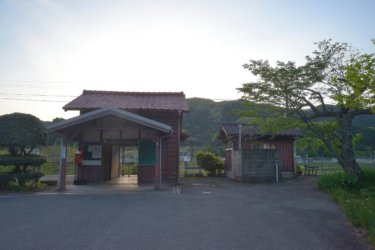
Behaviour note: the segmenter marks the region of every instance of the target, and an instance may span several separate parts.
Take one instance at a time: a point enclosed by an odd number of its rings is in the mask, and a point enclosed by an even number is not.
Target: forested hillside
[[[190,112],[184,116],[183,125],[184,132],[189,133],[189,137],[184,143],[184,145],[191,146],[204,146],[213,151],[216,151],[214,147],[221,146],[220,142],[215,141],[216,136],[222,123],[235,123],[239,122],[246,123],[251,120],[248,118],[244,118],[239,116],[236,111],[256,108],[260,109],[260,105],[248,106],[238,100],[234,101],[228,101],[216,102],[210,99],[194,98],[190,98],[188,101]],[[375,150],[375,115],[365,115],[356,117],[353,124],[353,129],[355,133],[360,133],[362,136],[361,140],[356,143],[356,149],[362,151]]]
[[[185,132],[189,134],[189,137],[185,143],[186,145],[193,146],[200,146],[209,145],[215,137],[220,127],[221,123],[239,122],[242,120],[239,116],[235,114],[235,110],[244,109],[246,106],[239,101],[231,101],[215,102],[209,99],[195,98],[190,98],[188,101],[190,112],[184,116],[183,124],[183,128]]]
[[[182,144],[186,146],[192,146],[206,149],[218,153],[223,151],[224,145],[221,141],[216,140],[216,136],[222,123],[250,123],[250,118],[241,117],[237,112],[253,109],[261,109],[262,107],[258,105],[249,106],[238,100],[217,102],[209,99],[195,98],[191,98],[186,101],[188,101],[190,112],[184,115],[183,122],[183,129],[190,137]],[[356,142],[356,152],[360,151],[364,153],[375,150],[375,115],[363,115],[355,118],[353,125],[353,133],[361,133],[361,139]],[[56,134],[49,134],[49,144],[60,144],[60,136]],[[301,150],[307,150],[308,147],[312,151],[317,151],[308,145],[305,145]],[[307,152],[311,155],[317,154],[319,152]],[[55,118],[54,122],[60,120]],[[44,124],[50,123],[49,121]]]

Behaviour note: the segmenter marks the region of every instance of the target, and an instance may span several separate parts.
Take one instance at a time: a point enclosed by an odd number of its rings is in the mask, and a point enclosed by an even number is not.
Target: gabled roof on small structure
[[[159,110],[169,110],[185,112],[189,110],[186,98],[183,92],[128,92],[106,91],[102,91],[84,90],[82,94],[67,104],[62,108],[65,110],[82,110],[104,108],[114,108],[130,110],[134,109]]]
[[[237,137],[239,136],[240,128],[241,126],[241,135],[244,136],[248,136],[252,137],[260,135],[261,136],[266,135],[268,134],[261,134],[258,126],[253,126],[244,124],[236,123],[226,123],[221,125],[218,135],[220,139],[222,139],[230,137]],[[281,136],[290,136],[295,137],[299,135],[300,135],[300,133],[299,129],[289,129],[274,135]]]
[[[163,123],[129,112],[124,110],[111,108],[101,108],[103,109],[98,109],[72,118],[54,123],[47,126],[47,129],[51,132],[58,132],[67,128],[87,122],[93,120],[107,116],[112,115],[143,126],[151,128],[164,133],[172,133],[172,127]]]

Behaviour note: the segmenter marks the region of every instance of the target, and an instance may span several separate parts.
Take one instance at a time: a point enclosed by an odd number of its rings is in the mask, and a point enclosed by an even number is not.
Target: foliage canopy
[[[198,165],[202,167],[203,169],[207,171],[211,174],[214,175],[216,174],[216,170],[222,170],[224,167],[223,161],[218,156],[213,153],[209,152],[197,152],[196,158]]]
[[[41,121],[37,118],[29,114],[15,113],[0,116],[0,147],[7,147],[10,154],[9,156],[2,156],[0,160],[0,165],[15,165],[15,172],[20,172],[20,168],[21,166],[25,172],[27,170],[27,166],[39,166],[46,161],[45,157],[31,155],[34,148],[39,145],[47,145],[47,130]]]
[[[26,155],[30,153],[37,145],[47,145],[47,131],[45,127],[41,121],[37,118],[29,114],[18,113],[9,114],[0,116],[0,146],[4,147],[8,147],[11,155]]]
[[[244,94],[243,99],[251,103],[256,103],[268,105],[268,115],[256,114],[259,125],[264,129],[280,130],[298,126],[306,129],[315,134],[338,160],[340,164],[347,173],[360,177],[361,171],[356,161],[352,142],[355,137],[352,132],[353,120],[355,116],[370,114],[375,110],[375,54],[360,53],[345,43],[334,43],[329,39],[316,43],[317,47],[312,56],[306,56],[306,63],[298,67],[294,62],[277,62],[275,66],[271,66],[267,60],[252,60],[243,66],[253,74],[258,77],[258,81],[244,84],[238,90]]]

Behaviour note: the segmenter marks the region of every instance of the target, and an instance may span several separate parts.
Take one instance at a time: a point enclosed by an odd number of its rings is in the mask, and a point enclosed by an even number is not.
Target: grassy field
[[[321,163],[317,161],[318,162],[308,163],[305,165],[311,165],[318,166],[317,173],[318,176],[330,174],[341,173],[343,172],[343,170],[340,165],[336,162],[325,162]],[[372,163],[360,163],[360,166],[363,168],[375,168]],[[305,164],[297,164],[301,169],[304,175],[305,170],[304,165]]]
[[[47,162],[41,166],[40,171],[45,175],[57,175],[59,172],[59,162]],[[75,169],[75,164],[72,162],[67,162],[67,175],[74,175]]]
[[[347,217],[354,226],[365,230],[371,245],[375,248],[375,167],[362,167],[364,175],[362,182],[357,182],[355,178],[349,176],[342,172],[332,174],[328,174],[320,177],[318,184],[319,189],[328,192],[332,197],[343,209]]]

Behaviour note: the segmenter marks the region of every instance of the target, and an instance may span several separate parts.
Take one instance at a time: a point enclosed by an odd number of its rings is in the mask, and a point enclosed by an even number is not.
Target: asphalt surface
[[[240,184],[221,178],[189,179],[185,181],[181,194],[174,193],[172,187],[156,192],[149,186],[143,187],[93,186],[71,187],[65,193],[47,192],[32,194],[12,194],[0,195],[0,249],[305,249],[367,249],[367,245],[352,232],[338,206],[332,202],[326,194],[316,191],[314,176],[274,184]]]

